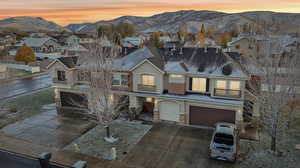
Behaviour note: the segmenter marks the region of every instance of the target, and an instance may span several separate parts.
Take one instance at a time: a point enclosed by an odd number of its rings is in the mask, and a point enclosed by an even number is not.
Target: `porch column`
[[[237,110],[236,111],[236,116],[235,114],[236,119],[236,123],[237,129],[242,129],[243,131],[243,109],[242,108]]]
[[[159,99],[155,99],[154,102],[153,116],[153,120],[154,122],[158,122],[160,120],[159,113]]]

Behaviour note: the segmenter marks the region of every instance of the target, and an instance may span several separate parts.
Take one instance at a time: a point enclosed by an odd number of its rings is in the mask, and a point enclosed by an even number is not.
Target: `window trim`
[[[58,82],[59,81],[66,81],[66,71],[62,70],[57,70],[56,72]],[[60,77],[62,77],[61,74],[63,74],[63,78]]]
[[[129,87],[129,74],[125,73],[121,73],[115,72],[114,74],[113,72],[112,79],[112,86],[117,87]],[[123,80],[122,76],[126,76],[127,80],[128,81],[124,80]],[[118,84],[114,84],[113,81],[116,80],[118,81]],[[125,81],[127,82],[126,85],[121,84]],[[118,79],[114,79],[115,75],[117,75]]]
[[[149,86],[156,86],[156,84],[155,75],[151,74],[142,74],[140,75],[141,79],[140,80],[142,81],[140,81],[142,85]],[[153,84],[152,85],[146,84],[144,84],[143,77],[144,76],[149,76],[153,77]]]
[[[195,77],[187,77],[189,78],[187,88],[188,86],[188,91],[190,92],[197,93],[209,93],[210,91],[210,79],[205,77],[199,77],[193,76]],[[202,91],[196,91],[192,89],[193,87],[192,85],[194,84],[190,82],[194,81],[193,80],[193,78],[196,78],[205,79],[205,90],[204,92]]]
[[[237,80],[232,80],[220,79],[216,79],[214,86],[214,91],[213,95],[216,97],[220,97],[233,98],[241,98],[242,96],[242,89],[241,84],[242,84],[241,82],[243,81]],[[225,88],[221,88],[217,87],[218,80],[219,81],[226,81],[226,86]],[[231,82],[239,82],[239,89],[231,89]],[[225,94],[223,95],[216,95],[216,91],[217,89],[222,90],[224,90]],[[237,97],[236,95],[228,94],[229,93],[231,92],[229,91],[238,91],[239,93],[239,94]]]

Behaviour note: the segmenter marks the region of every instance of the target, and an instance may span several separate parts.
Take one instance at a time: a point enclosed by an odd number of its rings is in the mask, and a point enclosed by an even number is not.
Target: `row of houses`
[[[235,123],[240,127],[246,119],[245,115],[254,117],[259,115],[255,108],[250,109],[243,107],[248,103],[257,104],[249,93],[246,87],[247,83],[251,78],[249,74],[236,59],[240,55],[235,52],[224,52],[218,48],[189,48],[185,47],[175,48],[163,48],[159,49],[152,47],[144,46],[144,47],[131,51],[114,61],[113,72],[113,80],[112,85],[115,95],[127,96],[129,100],[129,109],[134,111],[141,116],[145,114],[150,115],[153,121],[167,121],[181,124],[190,125],[211,127],[218,122],[223,121]],[[55,99],[58,111],[63,111],[66,109],[89,109],[91,105],[90,96],[85,90],[89,85],[90,78],[83,78],[79,75],[83,73],[78,62],[78,57],[66,57],[57,59],[48,66],[51,71],[55,93]],[[70,99],[79,101],[76,103],[70,103]],[[82,95],[88,102],[83,102]]]

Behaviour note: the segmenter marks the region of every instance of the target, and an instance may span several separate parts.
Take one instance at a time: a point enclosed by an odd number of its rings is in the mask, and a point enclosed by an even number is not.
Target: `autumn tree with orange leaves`
[[[23,62],[27,65],[30,62],[34,62],[36,61],[36,57],[34,52],[33,49],[25,45],[24,45],[18,49],[15,59],[17,61]]]

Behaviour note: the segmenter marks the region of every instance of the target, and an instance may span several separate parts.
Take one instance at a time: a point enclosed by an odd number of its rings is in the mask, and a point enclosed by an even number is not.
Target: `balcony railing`
[[[59,80],[56,78],[54,78],[52,79],[53,83],[60,84],[67,84],[67,81],[65,80]]]
[[[148,85],[138,84],[138,91],[152,92],[156,92],[156,86],[154,85]]]
[[[217,96],[223,97],[234,98],[241,98],[241,91],[239,90],[221,89],[219,89],[215,88],[214,91],[214,95]]]

